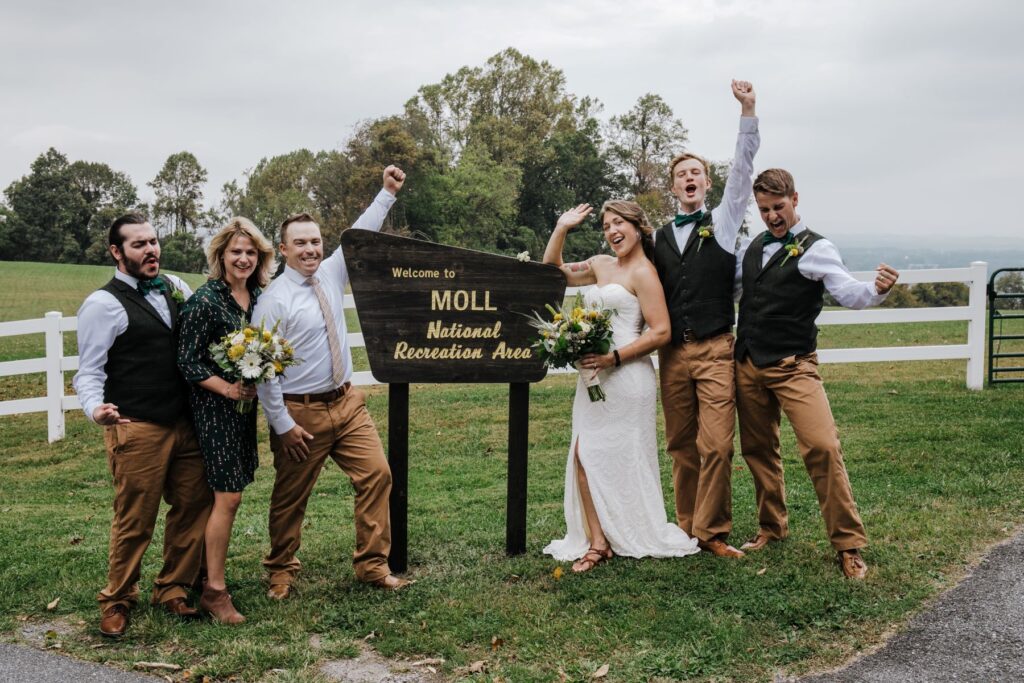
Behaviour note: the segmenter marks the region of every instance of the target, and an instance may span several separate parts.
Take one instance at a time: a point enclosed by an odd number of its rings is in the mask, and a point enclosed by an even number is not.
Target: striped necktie
[[[341,385],[344,374],[344,369],[340,342],[337,331],[337,326],[326,295],[315,276],[310,276],[304,281],[312,287],[320,306],[325,321],[332,366],[332,380],[335,388]]]

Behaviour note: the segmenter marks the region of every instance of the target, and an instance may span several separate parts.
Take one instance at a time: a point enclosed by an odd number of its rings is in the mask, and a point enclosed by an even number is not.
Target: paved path
[[[97,664],[80,661],[67,656],[23,646],[0,643],[0,683],[65,683],[69,681],[107,683],[149,683],[162,682],[164,679],[147,676]]]
[[[877,651],[833,672],[801,679],[801,683],[874,683],[996,681],[1024,681],[1024,532],[991,551],[971,574],[956,587],[939,597],[933,605],[913,619],[905,630]]]

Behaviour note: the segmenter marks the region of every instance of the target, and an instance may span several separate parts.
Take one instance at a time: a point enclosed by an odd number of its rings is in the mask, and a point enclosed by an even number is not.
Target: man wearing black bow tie
[[[742,454],[753,476],[759,519],[759,533],[742,547],[753,552],[789,535],[779,437],[780,413],[784,410],[793,427],[799,451],[815,488],[826,529],[844,576],[863,580],[868,568],[859,551],[868,541],[854,501],[835,424],[817,367],[815,320],[821,312],[826,289],[844,307],[859,309],[881,303],[898,279],[898,271],[880,263],[874,282],[858,282],[846,269],[834,244],[806,228],[797,212],[798,196],[792,175],[781,168],[762,171],[753,184],[756,203],[767,230],[747,241],[740,249],[738,274],[742,287],[735,353],[737,394]]]
[[[118,265],[112,280],[88,296],[78,312],[79,370],[74,379],[75,389],[87,418],[104,427],[104,437],[114,489],[113,519],[111,528],[107,585],[98,595],[101,611],[100,634],[119,638],[128,627],[129,613],[137,601],[141,562],[153,534],[161,497],[171,506],[166,515],[163,563],[152,593],[152,601],[179,618],[196,618],[200,613],[185,603],[189,588],[198,582],[202,561],[204,529],[213,498],[205,480],[201,455],[188,412],[187,387],[177,368],[178,307],[192,292],[181,279],[159,273],[160,247],[155,230],[142,215],[128,214],[115,220],[109,231],[109,250]]]
[[[743,553],[726,542],[731,529],[731,467],[735,421],[733,345],[735,254],[738,234],[750,199],[754,157],[760,144],[753,86],[747,81],[732,81],[732,92],[741,105],[741,118],[734,159],[719,206],[709,212],[703,202],[711,184],[708,163],[689,151],[676,156],[669,165],[672,192],[679,202],[680,213],[656,233],[655,262],[664,290],[671,321],[672,341],[658,352],[667,448],[672,458],[677,522],[684,531],[698,538],[703,549],[721,557],[743,557]]]

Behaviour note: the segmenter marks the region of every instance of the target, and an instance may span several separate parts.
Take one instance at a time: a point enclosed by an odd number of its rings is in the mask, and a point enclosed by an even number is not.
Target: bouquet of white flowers
[[[261,322],[258,326],[246,323],[243,318],[240,328],[223,337],[219,342],[210,345],[209,350],[214,361],[233,380],[253,385],[268,381],[283,373],[286,368],[302,361],[295,358],[293,350],[287,340],[277,334],[277,322],[269,331]],[[249,413],[253,407],[253,400],[242,400],[237,402],[236,409],[239,413]]]
[[[596,374],[588,375],[577,365],[580,358],[587,354],[606,354],[611,346],[611,310],[587,306],[578,292],[571,306],[564,305],[560,311],[549,305],[545,306],[551,315],[551,320],[545,320],[535,313],[535,318],[531,323],[539,332],[539,336],[533,343],[533,347],[548,367],[567,367],[575,364],[583,378],[591,401],[605,400],[606,396],[600,386],[600,382]]]

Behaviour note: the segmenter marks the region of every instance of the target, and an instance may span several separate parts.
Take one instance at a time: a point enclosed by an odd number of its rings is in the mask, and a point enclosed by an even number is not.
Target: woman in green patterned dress
[[[205,529],[206,560],[208,575],[200,603],[218,622],[236,624],[244,622],[244,617],[235,609],[225,584],[225,561],[232,527],[244,487],[253,481],[258,462],[256,435],[256,409],[240,415],[236,408],[236,401],[256,399],[255,388],[227,375],[212,359],[208,347],[249,322],[253,307],[274,266],[274,252],[269,242],[248,219],[235,217],[211,240],[207,252],[210,279],[191,296],[182,309],[179,342],[178,365],[191,387],[190,402],[197,435],[203,455],[207,480],[214,493],[214,505]]]

